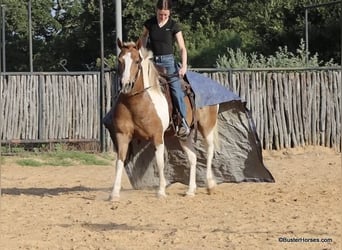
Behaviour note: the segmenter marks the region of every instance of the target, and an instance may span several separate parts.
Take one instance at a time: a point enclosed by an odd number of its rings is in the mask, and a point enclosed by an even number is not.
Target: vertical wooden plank
[[[56,127],[57,119],[57,114],[56,109],[57,111],[57,107],[58,101],[57,103],[58,98],[58,94],[56,90],[58,88],[56,88],[58,80],[58,76],[57,75],[53,75],[49,78],[51,78],[51,82],[50,87],[51,88],[50,103],[51,103],[50,108],[51,116],[50,114],[51,120],[51,125],[50,123],[51,131],[51,135],[49,138],[49,139],[53,139],[57,137],[57,125]]]
[[[333,83],[333,109],[336,117],[335,121],[336,125],[336,133],[335,138],[336,136],[335,148],[336,150],[341,151],[341,142],[342,138],[341,133],[341,87],[341,72],[336,72],[335,70],[334,74]]]
[[[55,113],[55,97],[56,95],[54,85],[55,87],[56,77],[55,75],[50,75],[48,76],[47,77],[47,83],[49,94],[49,111],[48,109],[49,115],[49,122],[48,126],[49,128],[48,130],[49,134],[48,139],[52,139],[55,138],[55,124],[56,120]]]
[[[332,82],[331,81],[331,72],[329,71],[325,71],[324,74],[325,87],[326,95],[325,93],[326,105],[326,120],[324,138],[324,145],[327,147],[331,147],[331,130],[332,126],[331,117],[332,119],[331,107],[330,103],[332,96],[330,95],[331,91],[330,92]]]
[[[72,128],[71,132],[72,134],[72,138],[78,138],[78,128],[77,117],[78,119],[79,107],[78,109],[79,102],[77,98],[78,97],[77,86],[77,78],[75,75],[73,78],[73,82],[71,90],[72,104],[73,102],[72,109]]]
[[[287,134],[287,128],[285,114],[285,105],[284,95],[285,97],[284,90],[284,80],[282,72],[277,74],[278,81],[279,101],[280,114],[279,125],[280,123],[279,127],[281,127],[281,132],[280,136],[281,148],[282,148],[286,147],[286,143],[288,135]]]
[[[256,125],[257,133],[262,146],[263,144],[264,146],[263,140],[264,142],[264,133],[262,124],[261,119],[262,119],[261,115],[262,105],[262,93],[261,89],[260,72],[251,72],[251,75],[252,85],[255,86],[255,91],[251,90],[252,95],[253,93],[254,98],[253,105],[255,106],[254,117],[253,119]]]
[[[336,119],[333,108],[333,99],[334,101],[333,94],[333,72],[329,70],[327,73],[327,85],[328,83],[327,90],[327,116],[326,135],[326,139],[325,139],[327,148],[328,147],[334,147],[336,135],[336,123],[334,122]]]
[[[253,114],[253,110],[254,108],[253,103],[251,98],[250,87],[251,87],[250,84],[250,73],[248,72],[244,72],[244,83],[245,95],[245,99],[247,103],[247,106],[250,111],[251,109]]]
[[[95,123],[94,110],[94,101],[96,100],[94,94],[94,86],[93,75],[89,75],[91,76],[88,76],[87,87],[88,91],[87,95],[88,111],[89,118],[88,119],[89,122],[88,122],[86,130],[87,134],[87,138],[92,138],[93,136],[93,131]]]
[[[60,125],[60,114],[61,116],[60,109],[60,101],[61,97],[59,93],[59,87],[60,85],[63,81],[63,75],[57,75],[54,77],[53,86],[53,90],[55,94],[54,99],[53,97],[54,107],[54,121],[55,119],[54,128],[54,139],[60,139],[59,131]]]
[[[1,141],[4,140],[4,132],[3,127],[5,122],[6,122],[3,114],[4,112],[4,87],[5,77],[2,75],[0,75],[0,108],[0,139]]]
[[[318,133],[319,131],[319,145],[325,146],[326,121],[326,113],[327,109],[326,102],[326,94],[327,96],[326,87],[326,81],[325,72],[321,71],[319,75],[320,77],[319,91],[320,93],[318,97],[317,95],[317,98],[319,102],[319,111],[318,109],[319,115],[318,122],[319,126],[318,129],[319,127]]]
[[[31,85],[31,77],[28,75],[23,75],[25,79],[25,90],[23,94],[26,99],[23,104],[23,111],[25,115],[25,121],[22,122],[25,124],[22,129],[22,131],[24,135],[24,137],[29,139],[32,140],[32,133],[31,128],[32,130],[32,125],[30,119],[30,113],[32,112],[32,108],[29,107],[33,104],[31,98],[31,94],[32,90]]]
[[[286,131],[284,131],[285,135],[285,146],[286,148],[290,148],[292,143],[291,142],[291,134],[293,130],[292,124],[293,120],[292,113],[290,107],[290,99],[289,84],[288,80],[289,74],[289,72],[282,72],[281,75],[282,75],[283,87],[283,91],[284,111],[284,120],[283,124],[285,125]]]
[[[240,96],[242,100],[247,101],[247,98],[246,100],[245,85],[245,78],[243,72],[241,72],[239,73],[240,87]],[[247,102],[247,107],[249,110],[249,103]]]
[[[15,134],[15,139],[19,139],[23,136],[26,140],[26,136],[24,130],[26,123],[27,118],[25,113],[25,109],[24,107],[26,100],[24,100],[24,98],[26,99],[26,93],[23,92],[24,87],[26,91],[26,76],[24,75],[20,75],[18,76],[18,80],[16,83],[17,90],[16,91],[16,102],[17,110],[13,112],[15,112],[14,126],[16,127]]]
[[[262,103],[262,107],[260,115],[260,118],[262,126],[263,126],[264,140],[262,144],[263,145],[263,149],[267,149],[268,148],[268,144],[270,139],[269,134],[269,128],[268,124],[270,119],[269,114],[267,108],[267,72],[262,72],[260,78],[262,98],[261,99]]]
[[[94,74],[93,78],[94,80],[94,101],[95,99],[94,106],[95,104],[94,110],[94,114],[96,118],[100,117],[100,120],[100,122],[95,122],[94,127],[94,139],[98,139],[100,138],[101,126],[103,126],[102,121],[103,117],[101,117],[100,116],[100,110],[99,107],[101,107],[101,103],[99,103],[103,100],[100,100],[99,95],[98,93],[101,91],[100,86],[100,75],[98,74]],[[109,89],[111,89],[113,85],[113,82],[112,77],[114,76],[113,73],[108,73],[108,82],[106,83]],[[109,106],[111,106],[112,100],[110,97],[108,100]]]
[[[318,145],[317,134],[317,115],[318,117],[317,110],[317,97],[319,97],[319,94],[317,90],[317,86],[319,86],[319,73],[315,72],[314,72],[313,76],[314,76],[312,84],[312,102],[311,111],[312,115],[311,124],[312,142],[312,145]]]
[[[82,102],[83,105],[82,106],[83,121],[82,132],[81,137],[82,139],[86,137],[87,133],[86,128],[87,130],[89,120],[88,119],[88,111],[87,94],[87,88],[85,83],[87,83],[87,81],[85,81],[84,77],[89,77],[87,76],[81,76],[80,78],[81,82],[82,94],[83,92],[82,99],[83,99]]]
[[[296,106],[297,101],[295,80],[294,72],[289,72],[288,77],[288,83],[289,103],[289,117],[291,117],[290,122],[290,128],[289,126],[290,132],[291,140],[293,147],[297,147],[298,146],[298,142],[297,137],[299,133],[298,132],[298,121],[297,104]]]
[[[6,86],[4,89],[3,103],[4,106],[3,111],[5,120],[6,119],[3,125],[3,132],[5,133],[4,137],[4,141],[5,140],[11,139],[11,135],[10,132],[12,132],[8,129],[10,122],[11,116],[9,116],[10,103],[9,99],[13,98],[11,88],[11,78],[9,77],[7,77]]]
[[[273,125],[274,121],[274,117],[273,98],[273,89],[272,74],[273,73],[269,72],[267,74],[267,87],[266,85],[267,91],[267,95],[266,93],[267,101],[267,111],[269,119],[268,120],[268,124],[269,136],[269,140],[267,144],[267,150],[273,149],[274,139],[274,127]]]
[[[314,84],[315,72],[309,72],[308,71],[306,79],[305,77],[305,73],[301,73],[301,79],[303,83],[305,83],[306,88],[304,89],[303,90],[302,94],[304,98],[302,98],[303,102],[303,109],[302,107],[303,114],[303,118],[305,141],[305,145],[312,145],[313,141],[312,132],[312,126],[311,126],[313,114],[312,113],[312,109],[314,94],[313,88]]]
[[[46,132],[46,98],[47,100],[45,93],[46,84],[44,76],[39,76],[38,80],[39,94],[38,92],[39,98],[39,125],[38,130],[39,128],[38,134],[38,138],[41,139],[45,139],[46,137],[45,130]]]
[[[281,149],[283,144],[283,138],[282,136],[283,134],[281,122],[280,108],[279,99],[279,90],[278,75],[275,71],[273,74],[274,90],[274,98],[275,118],[274,127],[275,141],[275,145],[277,150]]]
[[[58,89],[60,98],[59,100],[60,112],[59,116],[60,116],[59,136],[59,137],[63,139],[67,138],[66,136],[65,129],[67,122],[66,114],[65,105],[67,98],[65,94],[65,87],[67,83],[68,79],[69,76],[65,75],[62,77],[63,81],[59,86]]]
[[[32,75],[31,80],[32,91],[32,95],[33,111],[30,120],[31,120],[31,124],[33,124],[32,132],[34,140],[35,139],[39,139],[38,129],[39,127],[39,112],[40,107],[39,100],[39,85],[38,76],[36,75]]]

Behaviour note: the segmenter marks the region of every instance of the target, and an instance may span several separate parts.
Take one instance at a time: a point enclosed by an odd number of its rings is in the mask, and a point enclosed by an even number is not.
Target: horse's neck
[[[142,68],[143,84],[145,89],[151,86],[149,85],[151,84],[149,80],[149,68],[148,63],[144,62],[142,64]]]
[[[159,92],[161,92],[158,74],[151,61],[150,63],[149,59],[145,59],[142,63],[142,70],[144,89],[151,88]]]

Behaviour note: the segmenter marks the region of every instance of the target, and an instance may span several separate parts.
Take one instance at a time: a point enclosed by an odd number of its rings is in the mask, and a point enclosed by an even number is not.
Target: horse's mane
[[[153,52],[143,47],[141,47],[139,51],[140,54],[143,60],[142,62],[143,76],[145,89],[147,87],[154,87],[159,91],[161,91],[159,79],[160,79],[160,76],[158,71],[154,64],[153,60]]]

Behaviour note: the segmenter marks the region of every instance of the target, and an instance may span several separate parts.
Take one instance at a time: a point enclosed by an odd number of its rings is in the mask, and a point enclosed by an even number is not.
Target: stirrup
[[[187,124],[186,120],[183,117],[182,122],[182,123],[177,132],[177,136],[181,139],[186,139],[190,133],[190,129],[188,125]]]

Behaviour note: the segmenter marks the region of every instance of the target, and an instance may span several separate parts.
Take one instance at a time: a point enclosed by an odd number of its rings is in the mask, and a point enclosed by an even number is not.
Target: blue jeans
[[[174,57],[171,53],[170,55],[155,56],[154,59],[156,64],[162,66],[166,69],[168,75],[170,75],[169,79],[170,83],[169,83],[172,99],[173,104],[178,110],[183,118],[186,118],[186,107],[184,101],[184,97],[185,95],[183,89],[182,91],[181,83],[180,79],[178,75],[178,68],[176,65]]]

